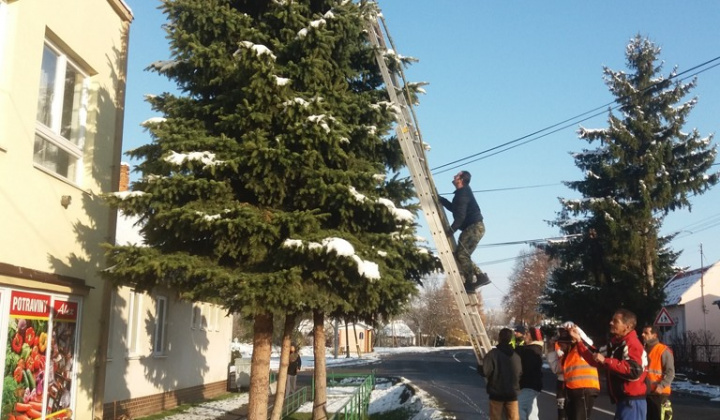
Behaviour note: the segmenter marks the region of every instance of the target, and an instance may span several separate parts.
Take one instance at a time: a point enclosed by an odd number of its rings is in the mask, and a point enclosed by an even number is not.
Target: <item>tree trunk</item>
[[[312,420],[322,420],[327,419],[327,381],[326,370],[325,347],[324,313],[316,309],[313,313],[314,329],[314,339],[313,348],[315,361],[314,372],[315,390]]]
[[[291,335],[295,325],[296,316],[294,315],[286,314],[283,333],[281,353],[280,364],[277,379],[276,395],[275,396],[271,420],[280,420],[282,416],[282,411],[285,398],[285,394],[287,383],[287,372],[289,364],[289,351],[291,344]]]
[[[270,386],[269,380],[270,368],[269,364],[270,360],[271,347],[273,328],[273,320],[271,315],[267,313],[255,315],[253,331],[253,350],[251,362],[251,368],[249,398],[248,415],[248,419],[267,419],[268,401]]]
[[[656,235],[653,229],[646,228],[645,233],[644,250],[646,279],[647,281],[647,285],[645,288],[646,293],[653,289],[655,281],[654,276],[654,257],[656,249],[655,242]],[[653,234],[651,237],[651,233]]]
[[[356,329],[356,324],[354,321],[353,326],[353,330],[356,347],[358,358],[361,358],[361,350]]]
[[[350,358],[350,351],[349,334],[348,323],[347,319],[344,320],[345,326],[345,346],[346,358]]]

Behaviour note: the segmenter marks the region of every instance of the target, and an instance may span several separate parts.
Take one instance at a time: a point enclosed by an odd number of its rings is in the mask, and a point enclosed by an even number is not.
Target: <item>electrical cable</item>
[[[617,103],[609,112],[623,105],[619,102],[628,96],[624,96],[616,99],[613,101],[544,128],[494,147],[450,162],[431,169],[431,172],[438,174],[457,168],[463,165],[459,165],[448,168],[446,167],[463,162],[466,164],[475,162],[483,158],[492,156],[539,139],[572,126],[603,114],[608,111],[595,112]],[[640,93],[653,89],[660,84],[677,78],[716,61],[720,61],[720,56],[713,58],[679,73],[670,75],[667,79],[660,80],[643,89]],[[682,81],[714,68],[720,66],[720,62],[708,67],[700,70],[693,74],[687,76],[680,79]],[[528,140],[512,147],[508,147],[489,155],[468,162],[468,160],[478,156],[483,155],[504,147],[512,145],[526,139]],[[549,130],[552,131],[536,138],[529,139],[528,138]],[[591,113],[595,113],[578,121],[577,119],[585,116]],[[557,129],[553,129],[559,126],[563,126]]]
[[[553,186],[564,185],[561,183],[557,183],[553,184],[545,184],[525,186],[500,188],[480,190],[473,190],[473,193],[477,193],[498,192],[516,190],[549,187]],[[448,193],[438,193],[438,195],[451,195],[455,193],[453,191]]]

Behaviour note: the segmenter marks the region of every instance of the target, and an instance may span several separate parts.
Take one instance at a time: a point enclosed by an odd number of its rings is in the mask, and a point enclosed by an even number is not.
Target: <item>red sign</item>
[[[50,311],[50,296],[46,295],[37,294],[18,291],[12,291],[11,296],[11,300],[10,315],[16,317],[23,317],[36,319],[39,318],[48,318]]]
[[[60,321],[76,321],[77,317],[78,303],[74,302],[55,300],[53,304],[54,315],[54,319]]]
[[[656,326],[663,326],[670,327],[675,325],[675,324],[668,311],[663,307],[657,316],[654,322],[655,327]]]

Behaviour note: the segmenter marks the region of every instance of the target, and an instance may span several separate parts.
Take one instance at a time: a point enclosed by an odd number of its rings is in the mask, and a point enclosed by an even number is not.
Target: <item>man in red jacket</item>
[[[608,389],[612,402],[616,404],[615,420],[645,420],[647,411],[646,395],[647,391],[645,380],[647,373],[647,355],[642,344],[638,338],[635,328],[637,324],[637,316],[627,309],[618,309],[614,314],[610,324],[611,339],[604,354],[591,352],[583,342],[577,328],[572,328],[569,333],[578,342],[577,348],[583,358],[589,363],[597,367],[604,367],[607,375]]]

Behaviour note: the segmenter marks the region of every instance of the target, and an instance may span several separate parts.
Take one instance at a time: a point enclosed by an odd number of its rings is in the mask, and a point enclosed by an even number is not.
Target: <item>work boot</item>
[[[468,293],[474,293],[477,288],[479,287],[479,283],[476,281],[474,282],[468,283],[464,283],[465,291]]]
[[[486,273],[480,271],[480,272],[476,273],[476,282],[474,282],[476,288],[479,287],[485,286],[491,284],[491,282],[489,278]]]

